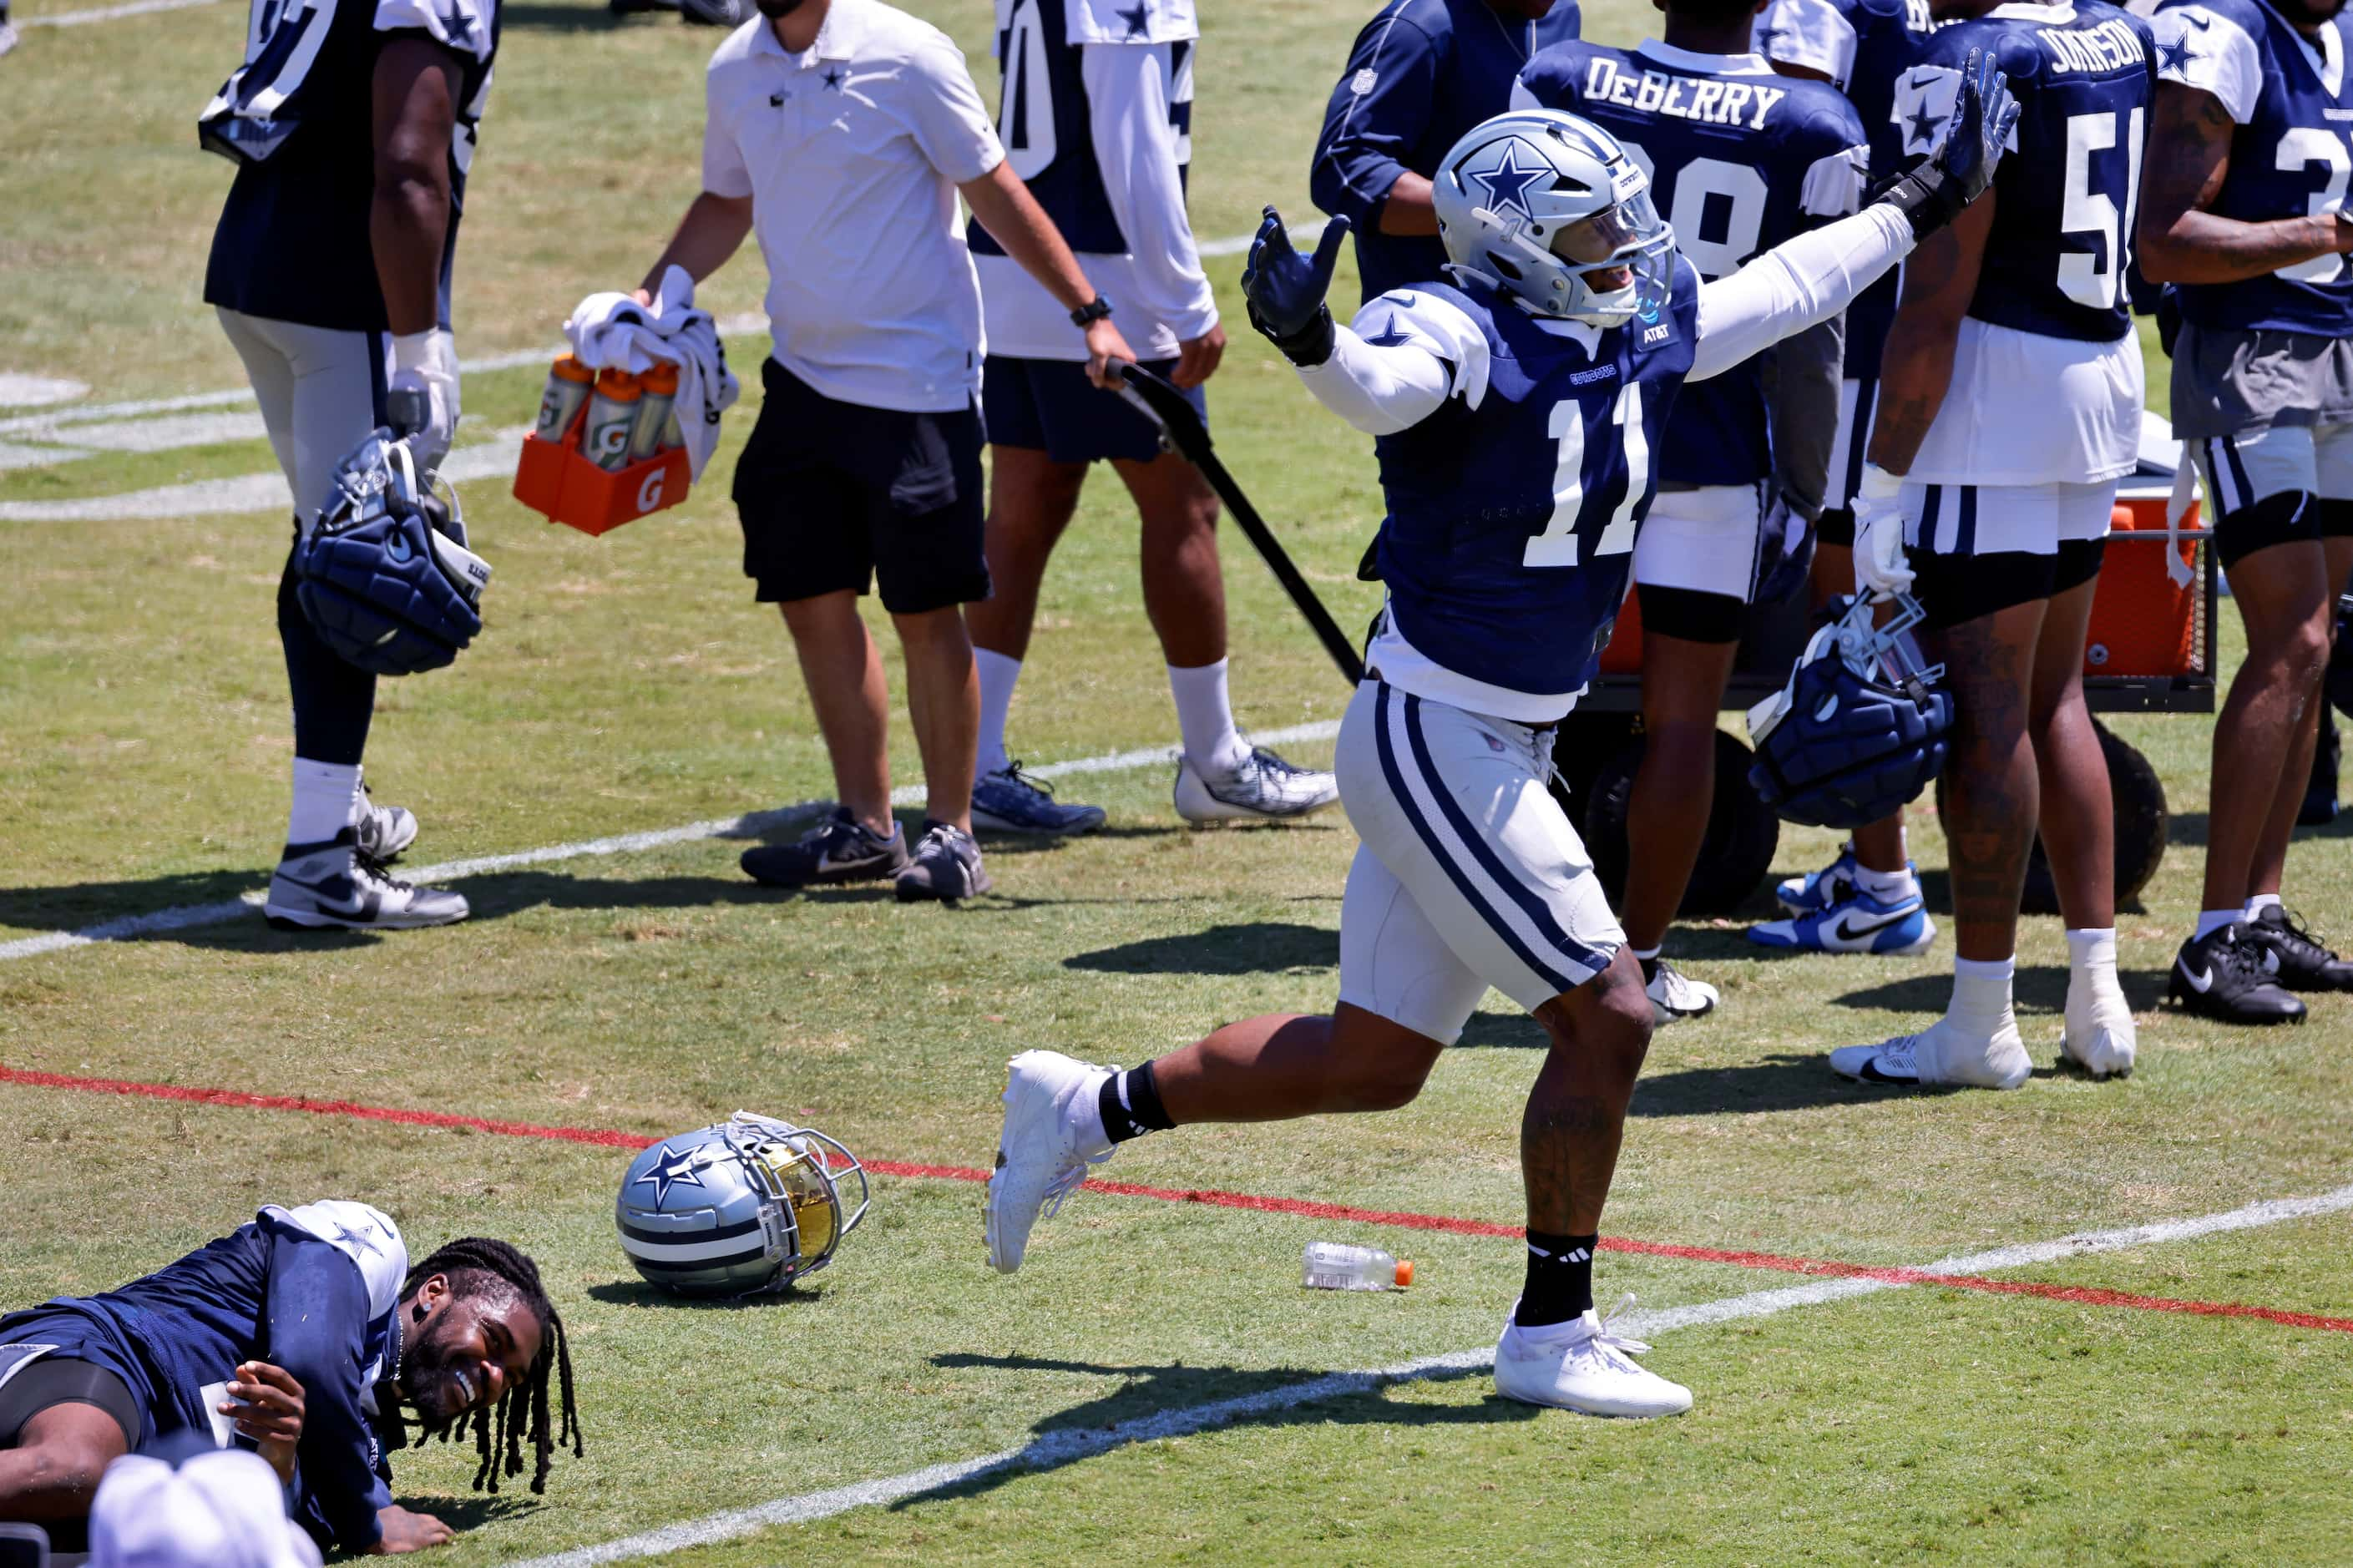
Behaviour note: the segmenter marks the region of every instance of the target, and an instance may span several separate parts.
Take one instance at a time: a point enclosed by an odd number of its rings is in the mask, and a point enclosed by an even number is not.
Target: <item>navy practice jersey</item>
[[[2353,31],[2343,14],[2326,23],[2316,39],[2306,40],[2263,0],[2202,0],[2167,5],[2153,18],[2161,79],[2214,93],[2235,123],[2224,181],[2210,212],[2250,223],[2338,211],[2343,207],[2353,174],[2353,87],[2346,68]],[[2202,328],[2284,331],[2337,338],[2353,335],[2353,269],[2340,255],[2329,254],[2254,279],[2224,284],[2177,286],[2183,317]]]
[[[450,152],[451,202],[440,267],[438,325],[449,326],[452,269],[467,177],[486,104],[500,29],[501,0],[252,0],[246,59],[206,110],[200,122],[206,145],[241,160],[214,237],[205,286],[205,302],[258,317],[336,330],[382,331],[388,326],[368,231],[374,179],[373,79],[378,53],[388,40],[404,36],[427,38],[447,49],[459,68],[459,108]]]
[[[1701,55],[1651,41],[1630,52],[1577,41],[1546,50],[1524,71],[1521,85],[1538,106],[1578,114],[1608,129],[1651,175],[1653,200],[1674,231],[1676,246],[1704,281],[1727,277],[1758,255],[1803,231],[1858,210],[1867,161],[1862,128],[1850,101],[1829,84],[1779,76],[1761,57]],[[1660,438],[1660,475],[1670,482],[1700,486],[1752,485],[1775,475],[1761,365],[1755,360],[1685,393]]]
[[[1982,17],[1941,27],[1930,39],[1920,64],[1899,81],[1895,102],[1912,153],[1925,153],[1943,143],[1958,101],[1961,65],[1970,48],[1987,49],[2008,77],[2021,108],[2011,148],[1996,174],[1994,216],[1968,315],[1984,321],[2035,334],[2087,342],[2115,342],[2130,331],[2126,278],[2154,82],[2153,47],[2146,22],[2100,0],[2075,5],[2005,4]]]
[[[96,1297],[61,1299],[0,1319],[0,1353],[46,1344],[48,1354],[91,1362],[117,1373],[143,1409],[142,1441],[187,1429],[228,1439],[213,1409],[243,1361],[259,1360],[280,1366],[304,1386],[305,1415],[299,1448],[295,1518],[325,1543],[362,1549],[377,1540],[376,1510],[389,1503],[388,1471],[375,1427],[376,1383],[396,1371],[400,1337],[396,1309],[408,1264],[405,1246],[390,1219],[363,1204],[328,1200],[294,1209],[265,1207],[253,1222],[144,1278]]]
[[[1507,110],[1514,79],[1535,52],[1579,35],[1577,0],[1558,0],[1541,20],[1506,19],[1482,0],[1389,0],[1360,32],[1331,97],[1311,169],[1311,195],[1324,212],[1351,218],[1364,299],[1440,275],[1448,258],[1437,237],[1390,236],[1379,232],[1378,216],[1388,192],[1404,172],[1432,177],[1446,151],[1477,124]]]
[[[1012,171],[1023,180],[1074,252],[1115,255],[1132,250],[1104,189],[1082,65],[1082,51],[1088,43],[1150,44],[1167,54],[1169,116],[1178,152],[1180,179],[1188,178],[1197,37],[1189,0],[998,0],[997,56],[1002,77],[997,131]],[[976,220],[967,226],[967,244],[978,255],[1004,256],[1004,249]]]
[[[1543,322],[1482,286],[1415,285],[1366,304],[1355,324],[1368,343],[1390,347],[1423,337],[1448,357],[1449,338],[1474,331],[1486,346],[1483,387],[1459,368],[1453,395],[1428,419],[1376,441],[1388,511],[1377,544],[1394,625],[1415,651],[1457,675],[1516,692],[1570,693],[1588,684],[1625,595],[1637,532],[1658,487],[1657,440],[1694,356],[1699,281],[1687,261],[1674,260],[1668,291],[1624,326],[1606,331],[1575,322]],[[1450,309],[1462,317],[1424,326],[1417,315]]]
[[[1820,72],[1844,93],[1855,108],[1867,135],[1873,181],[1882,180],[1898,172],[1905,162],[1905,135],[1893,112],[1896,81],[1915,62],[1934,26],[1927,0],[1772,0],[1758,20],[1755,34],[1757,50],[1769,60]],[[1901,271],[1892,271],[1855,300],[1845,315],[1844,376],[1851,381],[1877,379],[1884,340],[1897,309]]]

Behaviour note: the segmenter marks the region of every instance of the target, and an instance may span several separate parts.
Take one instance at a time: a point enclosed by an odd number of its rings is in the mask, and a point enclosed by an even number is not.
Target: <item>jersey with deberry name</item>
[[[1779,76],[1762,57],[1697,54],[1653,41],[1627,51],[1578,41],[1558,45],[1535,57],[1522,75],[1523,101],[1577,114],[1607,129],[1651,174],[1652,199],[1673,230],[1678,249],[1704,281],[1728,277],[1758,255],[1812,227],[1858,210],[1868,160],[1864,130],[1851,102],[1827,83]],[[1775,473],[1761,363],[1754,361],[1683,394],[1672,424],[1659,435],[1660,477],[1671,482],[1702,486],[1754,485]]]
[[[1414,652],[1460,677],[1514,693],[1571,694],[1589,683],[1624,596],[1637,532],[1658,487],[1658,441],[1695,353],[1699,280],[1687,261],[1674,260],[1667,287],[1619,328],[1538,319],[1483,285],[1422,284],[1378,296],[1357,313],[1355,331],[1378,348],[1419,342],[1455,367],[1452,392],[1433,415],[1376,442],[1388,510],[1377,544],[1391,622]]]
[[[2000,163],[1993,187],[1994,215],[1968,315],[1985,322],[2038,335],[2093,342],[2114,342],[2131,331],[2126,280],[2154,81],[2153,45],[2147,22],[2101,0],[2076,5],[2003,4],[1981,17],[1944,26],[1930,38],[1920,62],[1898,82],[1894,106],[1912,154],[1932,152],[1949,135],[1960,96],[1962,66],[1971,49],[1987,50],[2008,79],[2021,109],[2009,154]]]
[[[2164,5],[2152,18],[2160,79],[2214,94],[2234,123],[2223,184],[2207,211],[2249,224],[2336,212],[2344,206],[2353,169],[2353,93],[2346,67],[2353,30],[2340,13],[2306,38],[2263,0],[2199,0]],[[2338,338],[2353,335],[2353,265],[2332,252],[2258,278],[2223,284],[2189,284],[2176,288],[2184,319],[2202,328],[2282,331]]]

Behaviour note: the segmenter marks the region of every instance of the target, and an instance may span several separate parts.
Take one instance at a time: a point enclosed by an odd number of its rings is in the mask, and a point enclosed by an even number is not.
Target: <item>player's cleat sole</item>
[[[1495,1384],[1499,1395],[1523,1403],[1610,1417],[1650,1418],[1685,1413],[1693,1404],[1691,1390],[1646,1370],[1633,1357],[1650,1350],[1646,1343],[1615,1333],[1591,1310],[1567,1323],[1529,1330],[1508,1321],[1495,1352]]]
[[[1301,818],[1328,807],[1338,800],[1337,780],[1334,773],[1297,767],[1267,749],[1253,747],[1241,764],[1230,773],[1216,777],[1206,776],[1187,759],[1181,760],[1174,788],[1174,806],[1180,817],[1197,827],[1242,822],[1276,822]]]
[[[986,1199],[985,1239],[990,1267],[1008,1275],[1019,1269],[1036,1221],[1052,1215],[1084,1181],[1089,1166],[1109,1159],[1111,1148],[1092,1152],[1080,1149],[1076,1130],[1082,1119],[1071,1097],[1094,1091],[1103,1069],[1057,1052],[1031,1049],[1010,1060],[999,1142]]]
[[[1878,1044],[1835,1048],[1830,1055],[1830,1067],[1840,1076],[1862,1082],[1901,1087],[1971,1087],[2004,1090],[2017,1089],[2031,1076],[2031,1064],[2013,1020],[2008,1020],[1988,1039],[1971,1039],[1944,1018],[1919,1034],[1894,1038]]]

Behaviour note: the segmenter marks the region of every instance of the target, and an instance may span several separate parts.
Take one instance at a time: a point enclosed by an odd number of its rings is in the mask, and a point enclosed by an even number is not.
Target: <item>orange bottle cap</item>
[[[620,400],[633,399],[640,395],[640,383],[636,376],[615,368],[607,368],[598,374],[596,384],[597,391],[607,397]]]
[[[663,395],[675,395],[679,384],[679,372],[675,365],[659,363],[638,379],[644,391]]]
[[[596,374],[575,355],[566,354],[557,358],[553,363],[552,374],[560,379],[586,383],[596,380]]]
[[[1395,1273],[1395,1284],[1399,1289],[1406,1289],[1411,1286],[1416,1268],[1410,1259],[1400,1259],[1397,1262]]]

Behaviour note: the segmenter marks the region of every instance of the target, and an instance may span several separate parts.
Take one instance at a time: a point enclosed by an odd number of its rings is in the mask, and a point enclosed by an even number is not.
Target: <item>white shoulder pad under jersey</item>
[[[368,1289],[370,1319],[380,1317],[396,1306],[410,1265],[404,1240],[394,1222],[379,1210],[356,1201],[319,1200],[290,1210],[273,1204],[262,1211],[283,1223],[296,1226],[343,1251],[359,1268]]]
[[[1366,344],[1376,349],[1419,347],[1451,366],[1451,395],[1461,396],[1466,406],[1476,409],[1486,393],[1490,370],[1490,345],[1486,331],[1458,305],[1426,290],[1401,288],[1376,296],[1362,306],[1350,324]]]
[[[2247,123],[2253,117],[2264,76],[2262,50],[2236,16],[2223,10],[2193,4],[2162,8],[2148,19],[2157,42],[2159,79],[2212,93],[2236,123]]]
[[[1067,40],[1071,44],[1166,44],[1198,40],[1199,33],[1195,0],[1060,0],[1066,6]]]

